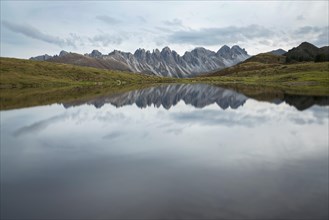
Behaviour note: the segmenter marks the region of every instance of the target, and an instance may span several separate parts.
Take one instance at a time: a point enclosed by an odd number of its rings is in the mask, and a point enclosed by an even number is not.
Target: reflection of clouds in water
[[[329,108],[327,107],[314,106],[304,111],[304,114],[310,113],[309,118],[301,117],[301,115],[292,115],[290,119],[297,124],[303,125],[308,124],[322,124],[326,122],[324,121],[329,119]]]
[[[77,218],[99,214],[116,219],[138,217],[142,219],[149,218],[156,219],[164,216],[174,219],[183,216],[190,218],[232,219],[236,217],[264,219],[268,216],[282,216],[292,219],[302,219],[306,216],[321,218],[327,216],[328,194],[328,157],[310,157],[299,160],[290,160],[280,161],[280,165],[270,160],[266,161],[256,156],[248,159],[240,160],[238,165],[234,166],[210,166],[207,160],[197,164],[194,157],[182,157],[176,154],[172,155],[167,155],[158,150],[150,154],[131,154],[123,156],[112,155],[98,156],[87,154],[76,160],[65,160],[60,153],[55,155],[56,160],[44,160],[47,166],[40,162],[36,168],[16,177],[15,184],[5,181],[3,186],[11,193],[11,201],[24,201],[17,203],[15,207],[22,204],[32,210],[36,207],[41,207],[59,219],[74,214]],[[79,208],[79,212],[72,213],[74,209],[64,209],[71,206],[73,200]],[[42,191],[42,197],[34,196],[34,202],[26,202],[35,193],[39,195]],[[55,201],[62,201],[57,205],[51,205]],[[97,209],[107,204],[106,209]],[[216,159],[220,162],[222,154]],[[201,157],[206,154],[202,150]],[[16,190],[18,184],[21,190]],[[139,211],[136,215],[136,207]],[[65,210],[60,212],[53,210]]]
[[[318,119],[318,120],[322,122],[323,120],[324,122],[324,120],[329,118],[329,107],[321,107],[316,105],[316,106],[313,107],[308,110],[311,111],[313,113],[314,117]]]
[[[54,116],[44,120],[37,122],[34,123],[30,125],[22,127],[15,131],[13,135],[16,137],[33,133],[34,134],[41,131],[45,129],[49,126],[55,123],[60,122],[66,119],[71,118],[75,118],[79,116],[79,112],[74,113],[76,114],[69,114],[65,113],[60,115]]]
[[[328,108],[316,107],[300,112],[284,103],[278,106],[249,99],[242,108],[222,110],[215,104],[199,109],[179,103],[168,111],[163,108],[154,108],[140,109],[135,106],[128,106],[118,109],[108,104],[99,110],[87,105],[68,109],[54,109],[50,106],[45,110],[49,119],[41,120],[40,114],[30,109],[28,126],[22,127],[20,116],[27,110],[20,110],[3,124],[5,129],[14,124],[16,135],[31,134],[23,138],[16,138],[11,135],[3,139],[1,164],[5,164],[2,179],[6,191],[12,193],[7,195],[12,209],[33,210],[40,208],[46,213],[55,213],[58,219],[68,218],[73,215],[79,217],[102,215],[115,219],[139,215],[141,219],[163,216],[175,219],[183,216],[187,218],[224,218],[229,219],[233,216],[244,218],[252,216],[259,219],[269,216],[280,217],[326,217],[328,201],[328,137],[326,136],[328,119],[327,114]],[[65,209],[74,203],[76,209]],[[37,138],[34,134],[44,130]],[[72,214],[71,210],[82,210]],[[14,212],[19,216],[23,212]]]
[[[104,136],[103,135],[103,139],[107,139],[111,140],[116,139],[124,135],[125,134],[119,131],[114,131],[110,133]]]
[[[127,115],[124,114],[124,112],[116,113],[108,111],[101,111],[101,109],[99,109],[99,111],[91,118],[93,119],[105,122],[112,122],[119,121],[123,122],[127,120],[128,120]]]
[[[270,123],[282,121],[290,121],[297,125],[318,124],[328,123],[329,107],[324,107],[314,106],[302,112],[296,110],[290,107],[286,104],[276,105],[268,103],[260,103],[254,100],[249,99],[246,103],[244,107],[236,110],[230,109],[225,111],[218,109],[215,105],[211,105],[201,110],[188,106],[181,102],[174,108],[169,111],[155,108],[139,109],[133,106],[128,106],[118,109],[111,106],[105,106],[101,109],[92,109],[90,112],[91,107],[85,106],[65,110],[62,114],[54,116],[48,118],[17,129],[15,130],[13,135],[16,137],[29,134],[35,134],[54,124],[59,124],[65,120],[69,119],[74,121],[76,126],[93,121],[99,125],[106,126],[116,126],[115,129],[121,132],[132,126],[136,127],[143,124],[145,130],[153,128],[163,130],[164,133],[181,134],[183,129],[180,125],[181,123],[188,124],[196,124],[213,126],[220,125],[228,127],[233,126],[254,127],[266,123]],[[117,138],[118,134],[104,134],[103,139]],[[171,123],[173,119],[175,123]]]
[[[216,110],[204,110],[202,111],[193,111],[185,113],[186,112],[176,112],[171,114],[170,116],[173,120],[177,122],[188,123],[198,123],[206,125],[218,125],[233,126],[238,125],[242,126],[253,127],[260,123],[267,121],[267,117],[260,115],[258,116],[242,115],[234,111],[227,112],[223,113]]]
[[[312,124],[323,124],[328,118],[328,107],[323,107],[315,106],[303,112],[298,111],[290,107],[285,104],[281,104],[281,106],[277,106],[269,103],[263,103],[260,105],[256,100],[248,100],[246,105],[243,109],[222,111],[206,108],[201,111],[197,110],[193,110],[186,112],[174,112],[169,115],[170,118],[177,122],[192,124],[198,123],[205,125],[214,125],[239,126],[254,127],[269,122],[275,122],[287,120],[299,125]]]

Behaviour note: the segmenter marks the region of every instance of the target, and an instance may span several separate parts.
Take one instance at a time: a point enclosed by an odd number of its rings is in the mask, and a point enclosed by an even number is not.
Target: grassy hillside
[[[67,53],[66,55],[62,56],[56,56],[49,59],[48,62],[60,63],[76,65],[78,66],[93,67],[101,69],[108,69],[106,70],[112,69],[131,72],[128,66],[121,63],[117,61],[108,59],[106,60],[101,59],[97,59],[79,54],[75,53]]]
[[[329,62],[316,63],[312,62],[293,64],[266,64],[258,62],[245,62],[229,68],[198,78],[203,81],[209,81],[213,83],[219,83],[231,84],[231,83],[248,85],[267,86],[284,90],[291,93],[321,95],[329,95]]]
[[[66,64],[50,63],[51,62],[26,60],[9,58],[0,58],[0,88],[12,88],[35,87],[52,87],[78,85],[102,85],[113,86],[125,84],[139,84],[163,82],[171,82],[173,79],[164,78],[139,74],[126,72],[105,70],[88,67],[83,67]]]
[[[263,53],[256,55],[249,58],[242,63],[253,62],[257,62],[267,64],[282,64],[286,62],[286,57],[281,55],[277,55],[270,53]]]
[[[328,74],[329,68],[329,62],[316,63],[312,62],[293,64],[266,64],[258,62],[245,62],[247,63],[242,63],[232,67],[227,68],[207,76],[208,77],[219,76],[242,77],[254,76],[255,77],[260,77],[279,76],[287,74],[302,73],[307,73],[317,78],[323,73]]]

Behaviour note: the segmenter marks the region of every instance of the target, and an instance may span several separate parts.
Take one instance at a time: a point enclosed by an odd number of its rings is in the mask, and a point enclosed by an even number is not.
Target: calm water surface
[[[288,97],[265,102],[257,101],[234,91],[206,85],[172,85],[121,94],[116,96],[95,98],[86,102],[74,102],[5,111],[1,111],[1,219],[155,219],[220,219],[328,219],[328,123],[329,111],[327,97],[323,100],[312,97]]]

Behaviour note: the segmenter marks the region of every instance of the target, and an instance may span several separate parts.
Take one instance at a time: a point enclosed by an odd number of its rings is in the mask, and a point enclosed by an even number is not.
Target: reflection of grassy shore
[[[109,87],[103,86],[73,86],[61,87],[27,88],[5,89],[1,89],[0,98],[1,103],[0,110],[4,110],[11,109],[44,105],[56,103],[61,103],[73,101],[87,101],[93,98],[101,96],[110,96],[134,90],[142,89],[147,86],[132,85],[126,86]],[[148,87],[153,85],[149,84]]]
[[[234,89],[252,97],[256,97],[269,96],[265,94],[275,95],[286,93],[290,94],[309,95],[319,95],[317,96],[329,95],[329,63],[306,63],[285,65],[283,64],[266,64],[251,62],[247,63],[243,63],[234,67],[228,68],[211,75],[185,79],[164,78],[140,74],[136,74],[69,65],[7,58],[0,58],[1,63],[0,86],[0,92],[1,110],[77,100],[85,100],[102,95],[109,95],[152,86],[157,84],[178,83],[206,83]]]

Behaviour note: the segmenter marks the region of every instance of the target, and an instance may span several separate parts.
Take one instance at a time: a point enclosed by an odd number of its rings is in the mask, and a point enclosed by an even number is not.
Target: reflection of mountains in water
[[[157,107],[163,106],[165,109],[169,109],[177,104],[182,99],[186,104],[190,104],[198,108],[202,108],[208,105],[215,103],[223,109],[227,109],[228,107],[235,109],[244,104],[247,99],[245,95],[236,92],[232,90],[222,88],[203,84],[174,84],[172,85],[166,85],[139,90],[129,92],[111,96],[109,97],[98,97],[85,103],[91,104],[98,108],[102,107],[104,104],[109,103],[117,107],[135,104],[139,107],[142,108],[153,105]],[[81,104],[83,103],[67,103],[63,106],[68,107]]]
[[[326,106],[329,105],[329,96],[310,96],[292,95],[284,95],[284,101],[288,104],[293,106],[299,110],[301,111],[309,108],[313,106],[314,105]]]
[[[329,96],[311,96],[293,95],[285,94],[281,91],[271,91],[270,93],[263,91],[257,91],[261,94],[261,96],[246,92],[244,96],[243,94],[230,89],[204,84],[173,84],[171,85],[165,85],[113,95],[107,96],[100,96],[87,101],[76,101],[64,104],[64,107],[69,107],[84,104],[90,104],[98,108],[102,107],[104,104],[109,103],[117,107],[136,104],[139,108],[145,108],[152,105],[158,107],[162,106],[166,109],[170,109],[171,107],[176,105],[179,101],[183,100],[184,102],[198,108],[202,108],[208,105],[216,103],[220,108],[225,109],[230,108],[235,109],[244,104],[249,97],[257,100],[266,101],[276,104],[284,102],[295,107],[297,110],[304,110],[316,104],[322,106],[329,105]]]

